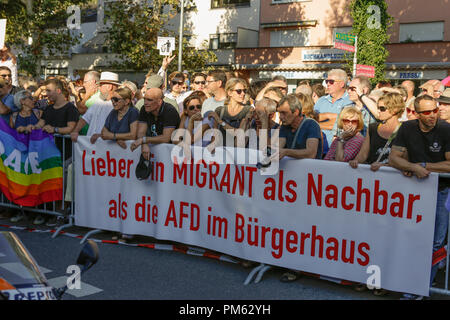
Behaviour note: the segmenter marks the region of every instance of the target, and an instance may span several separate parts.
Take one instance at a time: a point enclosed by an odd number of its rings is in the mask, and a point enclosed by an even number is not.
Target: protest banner
[[[53,136],[40,130],[35,130],[30,134],[22,134],[10,128],[2,118],[0,118],[0,188],[2,193],[11,201],[16,204],[29,207],[35,206],[47,202],[57,201],[62,199],[63,180],[63,171],[62,167],[61,154],[55,145]]]
[[[135,169],[140,157],[140,150],[126,152],[113,142],[99,139],[93,146],[87,137],[79,137],[75,150],[75,224],[79,226],[148,236],[203,247],[245,259],[366,284],[373,270],[379,270],[378,278],[380,287],[390,290],[428,295],[432,250],[438,176],[434,174],[423,180],[405,177],[399,172],[391,168],[384,167],[374,174],[368,166],[360,165],[356,171],[346,163],[318,160],[304,160],[284,159],[280,162],[280,170],[273,176],[262,175],[254,164],[235,164],[236,155],[229,156],[231,162],[220,164],[210,161],[207,148],[193,147],[193,163],[183,163],[182,159],[174,158],[174,145],[164,144],[151,147],[153,172],[148,180],[140,181],[135,177]],[[234,149],[226,149],[227,155]]]
[[[175,38],[173,37],[158,37],[157,40],[157,48],[160,52],[160,55],[165,55],[163,56],[171,55],[173,50],[175,50]]]
[[[359,76],[365,76],[370,78],[374,78],[375,76],[375,67],[373,66],[363,65],[357,64],[356,67],[356,75]]]

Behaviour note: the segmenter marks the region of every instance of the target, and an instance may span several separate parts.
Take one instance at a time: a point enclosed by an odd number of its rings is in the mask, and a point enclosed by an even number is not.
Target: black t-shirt
[[[43,113],[42,118],[45,122],[46,125],[51,125],[51,126],[60,128],[67,127],[68,122],[77,122],[79,118],[79,113],[77,109],[73,103],[69,102],[62,107],[58,109],[54,109],[54,105],[50,105],[45,109]]]
[[[53,104],[48,106],[44,111],[41,118],[45,121],[45,125],[50,125],[54,127],[62,128],[67,127],[68,122],[77,122],[79,118],[79,113],[74,104],[69,102],[59,109],[55,109]],[[72,144],[71,139],[67,138],[63,138],[58,136],[59,137],[55,137],[55,141],[56,145],[61,152],[64,160],[66,160],[72,156]],[[63,145],[63,140],[64,142],[64,148]]]
[[[434,163],[444,161],[446,160],[445,155],[446,152],[450,152],[450,124],[444,121],[439,120],[434,128],[428,132],[421,132],[419,125],[418,120],[411,120],[403,123],[399,130],[396,138],[393,144],[397,146],[406,147],[408,153],[409,161],[413,163],[418,163],[427,162]],[[440,178],[440,186],[449,186],[449,179]]]
[[[249,105],[245,105],[241,111],[237,114],[233,116],[228,113],[228,109],[226,106],[222,106],[218,107],[215,111],[219,118],[226,123],[236,129],[240,127],[240,124],[247,114],[253,108]],[[224,128],[224,127],[219,125],[219,129],[221,132],[223,136],[223,146],[226,146],[227,136],[228,134]],[[234,141],[234,137],[230,140]]]
[[[158,136],[163,134],[163,128],[178,128],[180,121],[180,117],[178,112],[173,106],[169,104],[164,102],[160,109],[158,116],[155,117],[153,114],[145,111],[145,107],[142,107],[140,111],[138,121],[147,123],[148,126],[146,136],[153,137]]]
[[[377,131],[379,123],[373,123],[369,125],[370,147],[369,154],[366,163],[371,164],[375,162],[383,151],[386,144],[388,140],[380,136]],[[388,145],[379,162],[382,163],[388,163],[388,159],[393,141]]]

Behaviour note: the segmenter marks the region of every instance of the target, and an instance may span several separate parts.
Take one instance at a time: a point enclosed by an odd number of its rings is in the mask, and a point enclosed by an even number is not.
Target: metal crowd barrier
[[[54,200],[51,206],[46,203],[42,205],[34,207],[26,207],[26,210],[21,206],[14,204],[10,201],[0,192],[0,207],[14,208],[22,211],[22,214],[25,210],[27,211],[56,216],[63,219],[67,218],[69,222],[57,228],[52,236],[54,239],[65,228],[74,226],[75,216],[75,190],[74,186],[75,182],[74,157],[74,145],[70,139],[70,135],[64,135],[55,134],[55,143],[61,142],[62,146],[63,180],[63,193],[61,207],[60,211],[56,207],[56,203]],[[445,272],[445,279],[444,288],[434,287],[430,287],[430,293],[435,293],[450,296],[449,283],[449,255],[447,251],[446,255]],[[71,198],[69,214],[67,216],[64,212],[68,210],[65,206],[66,191],[67,187],[68,167],[71,162],[72,167],[71,174]],[[83,238],[80,243],[84,242],[91,236],[98,233],[103,232],[103,230],[94,229],[88,232]],[[71,158],[70,160],[66,153],[66,141],[70,141],[71,149]],[[439,178],[450,178],[450,173],[440,173]],[[450,228],[449,226],[447,237],[447,247],[450,239]]]
[[[24,214],[25,211],[52,216],[56,216],[59,219],[66,220],[67,218],[68,223],[60,226],[56,229],[52,236],[54,238],[64,229],[74,225],[74,216],[75,212],[74,199],[74,169],[71,173],[71,186],[72,200],[68,208],[66,207],[65,200],[66,196],[68,167],[70,158],[73,166],[73,157],[68,157],[65,143],[70,141],[71,155],[74,155],[74,148],[69,135],[54,134],[55,142],[56,144],[61,143],[62,148],[61,153],[63,168],[63,185],[61,206],[59,209],[59,201],[55,201],[32,207],[25,207],[15,204],[8,200],[4,194],[0,191],[0,207],[9,208],[19,210]]]

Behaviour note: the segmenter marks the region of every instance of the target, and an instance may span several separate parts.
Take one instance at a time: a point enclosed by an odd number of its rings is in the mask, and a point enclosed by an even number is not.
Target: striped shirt
[[[359,133],[358,132],[355,136],[344,142],[344,146],[343,144],[344,150],[344,162],[347,162],[354,159],[356,157],[359,152],[361,148],[365,138]],[[338,143],[338,139],[334,139],[331,145],[329,150],[324,159],[325,160],[335,160],[336,155],[336,151]]]

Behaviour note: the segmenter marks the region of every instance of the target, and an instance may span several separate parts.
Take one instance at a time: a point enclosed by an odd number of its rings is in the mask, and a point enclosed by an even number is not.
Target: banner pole
[[[356,77],[356,73],[357,59],[358,43],[358,38],[359,37],[355,36],[355,49],[353,63],[353,78]]]

